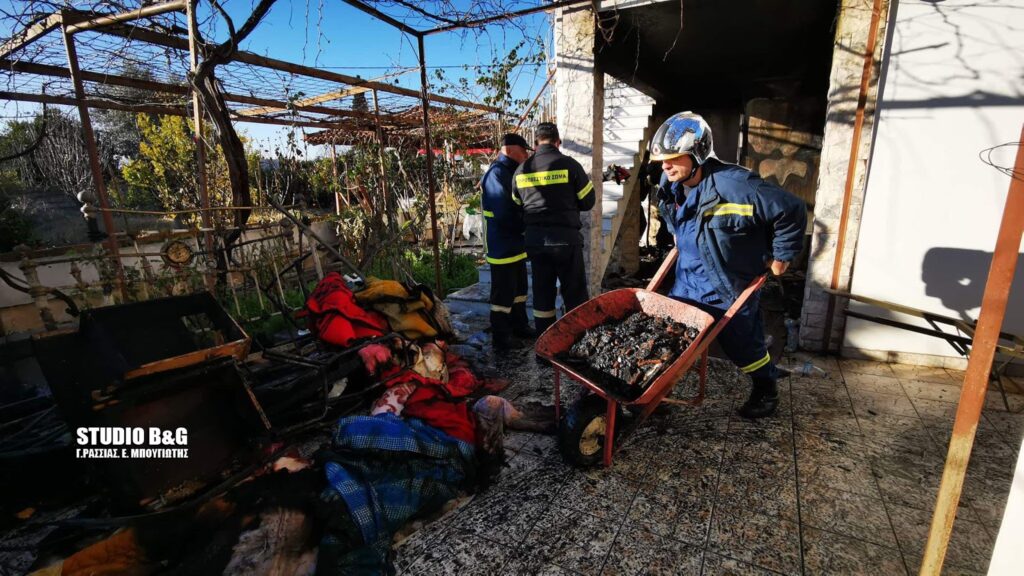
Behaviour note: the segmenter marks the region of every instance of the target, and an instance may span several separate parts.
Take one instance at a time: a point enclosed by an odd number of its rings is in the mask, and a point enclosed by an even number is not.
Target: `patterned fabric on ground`
[[[389,558],[392,535],[411,518],[431,513],[470,488],[475,480],[476,464],[473,445],[456,439],[416,419],[403,420],[390,413],[373,417],[359,416],[341,418],[324,466],[328,486],[321,498],[327,507],[338,508],[340,498],[362,536],[364,546],[335,557],[365,560],[367,548],[372,549],[377,560],[377,571],[339,568],[337,573],[354,574],[391,573]],[[344,548],[345,544],[328,534],[322,546]]]
[[[423,353],[417,355],[416,364],[410,368],[393,367],[383,372],[381,377],[388,388],[374,404],[371,410],[372,414],[390,413],[419,419],[461,440],[472,443],[477,440],[476,419],[467,405],[461,400],[479,390],[484,382],[475,376],[466,362],[453,353],[445,353],[441,347],[432,343],[422,346]],[[444,378],[431,378],[423,375],[424,367],[429,364],[428,372]]]
[[[382,396],[375,401],[371,409],[371,415],[375,416],[380,414],[389,413],[393,414],[397,416],[401,415],[407,400],[416,388],[416,384],[412,382],[404,382],[387,389]]]

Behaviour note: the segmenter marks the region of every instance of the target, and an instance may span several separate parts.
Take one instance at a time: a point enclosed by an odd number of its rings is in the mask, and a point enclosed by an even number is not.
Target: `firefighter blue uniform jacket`
[[[766,271],[773,260],[793,262],[801,253],[806,225],[806,205],[801,199],[766,181],[747,169],[711,158],[703,166],[705,177],[687,194],[682,183],[669,183],[663,174],[661,186],[673,196],[675,202],[662,202],[660,208],[665,221],[672,227],[681,254],[676,267],[677,280],[672,295],[710,303],[716,293],[723,307],[729,306],[755,278]],[[688,254],[699,256],[699,262],[687,257],[687,247],[693,247]],[[692,274],[702,267],[703,277]],[[688,275],[696,276],[679,281]]]
[[[488,169],[481,180],[482,196],[481,204],[485,223],[485,249],[487,262],[494,264],[509,264],[527,259],[524,241],[523,211],[520,205],[513,201],[512,193],[513,187],[513,175],[518,165],[515,161],[500,153],[498,158]]]

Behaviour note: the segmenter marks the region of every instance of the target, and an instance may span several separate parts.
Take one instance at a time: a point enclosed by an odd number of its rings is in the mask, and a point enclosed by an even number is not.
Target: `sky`
[[[418,65],[415,39],[339,0],[278,0],[264,20],[242,45],[245,50],[283,60],[327,69],[365,78],[374,78],[400,67],[414,67]],[[503,55],[523,40],[523,34],[516,28],[491,25],[478,34],[453,32],[428,36],[425,41],[428,75],[431,80],[436,67],[442,67],[449,79],[466,75],[472,85],[475,69],[461,70],[462,65],[477,66],[491,63],[496,56]],[[248,136],[253,144],[267,151],[285,142],[289,128],[245,123],[236,125],[236,129]],[[524,67],[513,88],[513,97],[531,99],[544,82],[546,71],[541,67]],[[547,14],[541,13],[520,18],[529,36],[544,38],[550,52],[550,26]],[[251,10],[254,0],[228,0],[225,6],[239,27]],[[399,77],[398,85],[419,90],[419,75],[414,72]],[[0,6],[4,11],[18,10],[18,0],[0,0]],[[209,2],[200,0],[200,20],[210,14]],[[309,157],[322,156],[327,150],[315,146],[307,148]],[[0,33],[7,38],[11,33],[9,21],[0,24]],[[4,102],[3,111],[10,111],[12,103]],[[27,106],[22,102],[17,108],[23,113]]]

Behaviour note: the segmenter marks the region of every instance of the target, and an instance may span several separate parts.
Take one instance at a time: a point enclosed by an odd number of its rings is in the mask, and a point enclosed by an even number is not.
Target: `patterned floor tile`
[[[778,573],[750,564],[731,558],[709,552],[705,552],[702,576],[777,576]]]
[[[917,410],[920,417],[925,418],[946,419],[951,425],[955,417],[957,408],[957,403],[917,398],[912,397],[911,401]]]
[[[470,534],[460,534],[449,536],[428,549],[420,559],[405,572],[417,576],[470,576],[474,575],[491,576],[499,571],[508,560],[512,551],[510,548]]]
[[[984,415],[985,418],[1000,435],[1010,444],[1019,448],[1024,438],[1024,414],[1016,414],[1004,412],[989,412]]]
[[[870,374],[852,373],[844,374],[844,380],[850,392],[857,391],[889,394],[903,396],[904,392],[899,380],[895,377]]]
[[[995,544],[992,538],[978,523],[969,520],[969,514],[966,508],[962,508],[955,521],[946,556],[945,563],[949,568],[958,568],[985,573]],[[902,553],[913,571],[919,568],[930,526],[932,514],[930,510],[920,510],[899,506],[889,508]]]
[[[474,502],[460,511],[458,523],[461,530],[510,546],[517,546],[522,544],[538,519],[550,506],[549,498],[540,498],[515,495],[504,492],[492,497]]]
[[[599,518],[589,514],[553,506],[539,519],[520,551],[520,557],[527,567],[552,565],[586,574],[599,574],[620,527],[620,521]]]
[[[800,506],[801,519],[806,525],[886,547],[897,548],[897,542],[882,500],[852,493],[836,490],[832,487],[815,485],[804,488],[800,493]]]
[[[799,534],[797,524],[784,520],[749,512],[741,515],[723,514],[716,510],[712,523],[712,528],[708,551],[759,566],[785,574],[800,574],[801,570]]]
[[[687,574],[699,574],[703,560],[703,546],[696,546],[660,536],[634,524],[627,524],[619,532],[601,573],[604,576],[645,576]]]
[[[901,379],[949,384],[954,384],[958,382],[945,368],[939,367],[922,366],[902,364],[891,364],[890,367],[897,377]]]
[[[820,452],[802,451],[798,447],[797,458],[798,478],[801,492],[808,486],[819,486],[824,489],[833,488],[875,498],[881,497],[868,458],[855,457],[845,454],[833,454]]]
[[[1008,412],[1018,414],[1024,412],[1024,395],[1016,394],[1007,394],[1004,402],[1004,398],[999,391],[991,387],[986,395],[985,411],[996,412]],[[1007,410],[1007,402],[1010,406]]]
[[[914,450],[937,450],[938,448],[934,440],[925,427],[923,421],[915,415],[904,415],[881,413],[862,413],[857,416],[860,427],[864,435],[877,443],[887,444]]]
[[[571,473],[558,493],[555,502],[559,506],[605,518],[623,518],[640,488],[640,483],[635,479],[596,468],[591,470],[578,470]]]
[[[902,394],[898,395],[881,393],[851,389],[850,394],[855,414],[861,419],[879,414],[891,414],[902,416],[918,417],[918,413],[908,397]]]
[[[961,387],[955,384],[910,380],[902,380],[901,382],[904,389],[911,398],[915,398],[954,403],[958,402],[961,392]]]
[[[632,523],[658,535],[703,546],[706,542],[714,503],[713,488],[702,491],[681,490],[665,485],[644,485],[629,508],[628,519]]]
[[[881,575],[894,576],[907,573],[902,557],[897,549],[879,546],[871,543],[815,529],[805,529],[803,533],[804,545],[804,572],[805,576],[828,575],[861,575],[868,576]]]
[[[878,375],[894,377],[895,375],[889,364],[885,363],[867,360],[840,359],[839,364],[844,376],[850,373],[854,373]]]
[[[800,413],[799,408],[795,407],[794,419],[794,431],[807,433],[855,436],[861,434],[859,423],[852,409],[834,412],[824,412],[813,414],[806,414]]]

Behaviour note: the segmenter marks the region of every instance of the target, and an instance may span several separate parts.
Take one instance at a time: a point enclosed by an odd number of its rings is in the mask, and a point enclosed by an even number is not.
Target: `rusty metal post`
[[[1014,168],[987,281],[954,423],[945,465],[920,572],[921,576],[938,576],[941,571],[953,526],[973,444],[985,399],[989,377],[1007,306],[1024,229],[1024,127],[1022,127]]]
[[[421,78],[421,89],[423,116],[424,142],[428,183],[428,202],[431,220],[435,274],[435,293],[439,299],[444,299],[445,295],[442,290],[440,262],[439,239],[439,232],[437,220],[435,193],[436,184],[434,180],[433,165],[433,157],[429,121],[429,104],[427,75],[425,61],[424,36],[419,34],[418,41],[420,74]]]
[[[68,30],[68,23],[66,19],[61,26],[68,62],[69,74],[74,87],[76,103],[82,125],[83,133],[89,159],[91,172],[102,212],[102,216],[107,235],[107,247],[115,266],[117,287],[122,301],[127,301],[126,283],[108,197],[104,180],[94,133],[88,108],[85,102],[86,96],[79,68],[77,53],[73,36]]]
[[[378,159],[380,164],[381,178],[381,187],[385,204],[390,211],[392,208],[392,202],[390,201],[384,155],[384,148],[385,144],[383,132],[380,121],[378,94],[376,89],[372,91],[374,105],[375,125],[376,138],[378,143]],[[389,221],[397,215],[394,212],[388,213]]]
[[[396,200],[390,193],[387,178],[387,173],[384,154],[385,142],[383,129],[381,125],[379,103],[377,90],[373,90],[372,93],[374,106],[375,130],[378,147],[378,160],[380,165],[382,198],[386,209],[387,227],[389,235],[394,235],[399,228],[397,221],[399,212]],[[393,278],[398,278],[400,269],[397,258],[390,258]]]
[[[339,178],[336,153],[336,145],[333,141],[331,144],[331,159],[333,182],[335,190],[334,194],[335,198],[335,207],[336,215],[341,215],[341,192],[340,188],[341,184]]]
[[[831,290],[838,290],[841,276],[853,189],[855,183],[856,167],[859,156],[867,102],[874,61],[874,57],[882,14],[882,0],[873,0],[872,12],[863,60],[862,74],[854,123],[842,205],[830,286]],[[836,304],[836,296],[830,293],[827,308],[825,327],[823,353],[829,353],[831,344]]]
[[[197,181],[202,211],[200,214],[202,227],[207,230],[204,233],[204,244],[207,258],[214,257],[214,244],[210,213],[210,202],[205,168],[206,160],[205,145],[203,141],[203,113],[199,94],[191,87],[193,115],[193,141],[195,148],[197,171]],[[195,12],[197,0],[188,0],[186,8],[189,51],[190,73],[195,74],[199,63],[198,28]],[[208,267],[204,278],[207,290],[212,292],[216,285],[216,276]]]

